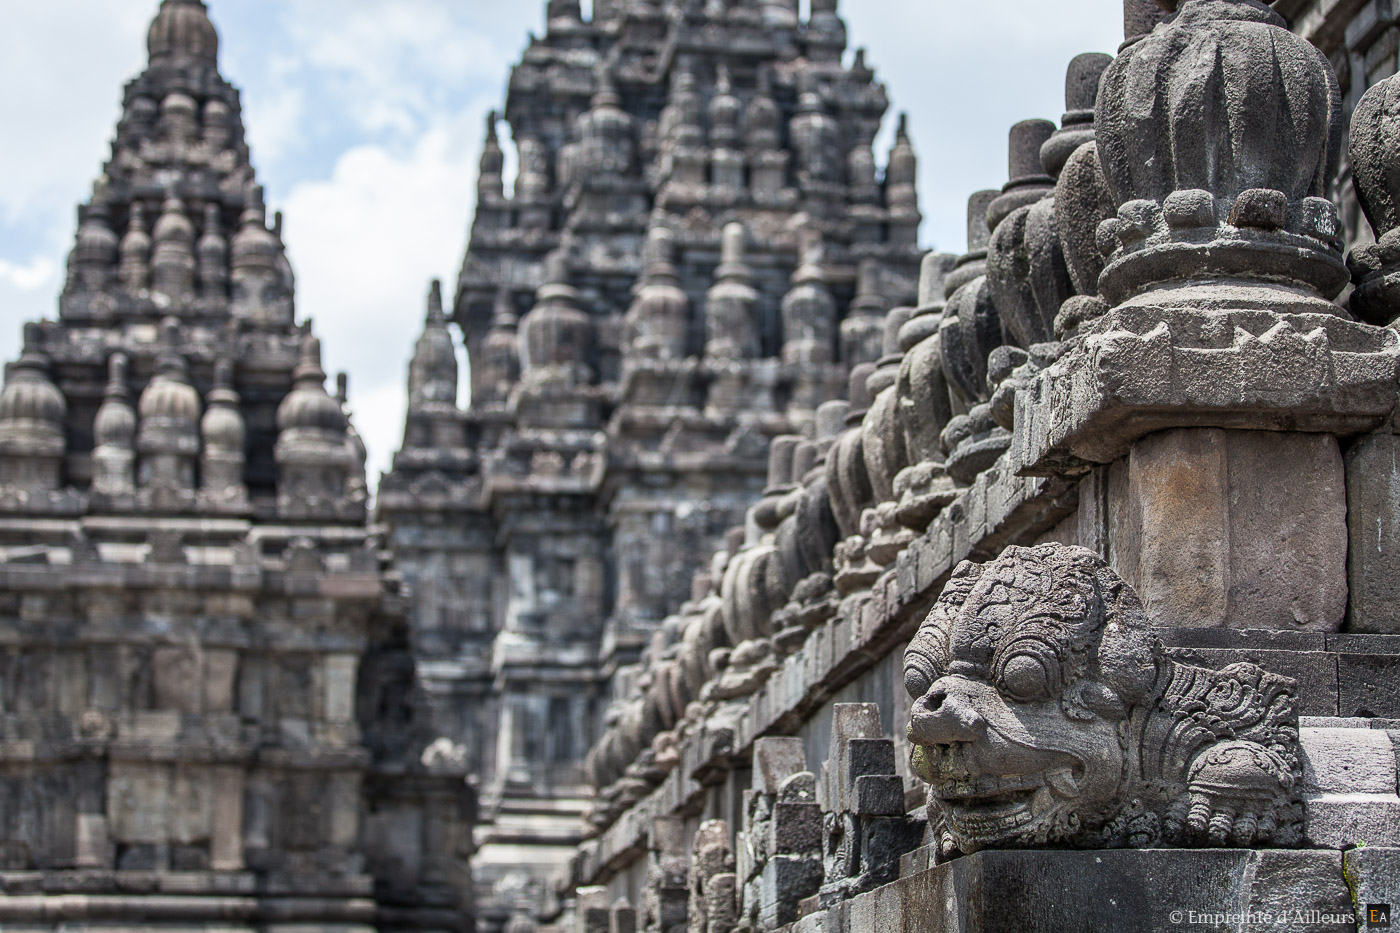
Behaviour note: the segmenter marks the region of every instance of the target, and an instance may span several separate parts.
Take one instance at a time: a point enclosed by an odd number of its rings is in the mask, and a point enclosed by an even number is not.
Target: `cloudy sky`
[[[348,370],[357,424],[370,445],[372,474],[386,467],[401,433],[406,362],[421,323],[428,280],[455,281],[472,209],[484,114],[502,101],[509,67],[523,49],[528,31],[542,29],[545,0],[210,0],[211,15],[222,36],[222,74],[242,89],[252,157],[272,206],[286,212],[285,234],[297,273],[299,312],[314,318],[325,346],[327,370]],[[1121,38],[1121,0],[993,0],[845,0],[853,47],[865,45],[898,110],[908,110],[921,163],[925,246],[961,251],[966,197],[973,190],[1001,185],[1006,179],[1006,130],[1013,122],[1030,117],[1058,118],[1063,108],[1063,73],[1070,58],[1083,51],[1114,51]],[[108,148],[119,110],[121,85],[145,65],[145,32],[157,0],[0,0],[0,265],[0,359],[16,356],[22,321],[53,316],[78,202],[86,198]]]

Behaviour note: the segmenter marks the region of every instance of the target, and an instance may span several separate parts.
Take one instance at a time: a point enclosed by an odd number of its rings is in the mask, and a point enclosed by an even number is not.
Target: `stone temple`
[[[32,324],[0,398],[0,712],[0,927],[6,930],[467,930],[564,933],[1043,933],[1379,929],[1400,907],[1400,177],[1400,14],[1382,0],[1124,0],[1122,48],[1066,62],[1064,116],[1010,127],[1006,185],[969,196],[965,254],[921,251],[915,157],[902,123],[888,155],[872,151],[888,100],[826,0],[609,0],[553,0],[486,129],[476,214],[455,291],[434,284],[411,362],[405,435],[372,514],[345,391],[329,394],[309,324],[297,323],[278,221],[269,228],[203,2],[165,0],[151,32],[151,68],[130,86],[112,157],[81,216],[58,321]],[[458,408],[457,340],[470,357],[471,406]],[[520,167],[507,186],[502,116]]]
[[[269,223],[243,134],[238,92],[218,74],[218,39],[201,1],[164,0],[149,32],[149,67],[127,86],[111,155],[80,214],[56,321],[25,324],[23,355],[7,367],[0,419],[0,930],[469,930],[473,913],[469,869],[475,801],[461,756],[433,730],[414,671],[404,589],[366,518],[365,452],[348,417],[344,381],[331,393],[312,326],[295,320],[293,275],[280,238],[281,217]]]

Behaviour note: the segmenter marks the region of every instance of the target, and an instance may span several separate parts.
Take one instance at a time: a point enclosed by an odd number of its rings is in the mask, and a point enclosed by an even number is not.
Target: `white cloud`
[[[341,156],[329,180],[305,182],[293,188],[284,201],[289,249],[297,273],[299,314],[312,317],[325,349],[327,367],[352,373],[350,404],[358,413],[355,421],[371,453],[371,475],[386,467],[401,438],[407,361],[422,326],[429,279],[440,277],[449,296],[454,285],[474,201],[474,154],[479,148],[480,122],[488,105],[484,101],[469,113],[433,124],[403,156],[380,146],[358,146]]]
[[[54,263],[46,257],[42,256],[34,259],[27,265],[20,265],[0,258],[0,282],[21,291],[32,292],[56,282],[54,274],[56,270]]]
[[[328,7],[327,0],[315,0],[288,8],[287,29],[308,75],[314,75],[326,98],[340,105],[353,124],[366,133],[412,134],[459,105],[464,89],[504,85],[505,72],[522,41],[502,41],[505,34],[520,32],[524,15],[519,8],[468,9],[434,0],[397,0],[391,5],[375,0],[338,0]]]

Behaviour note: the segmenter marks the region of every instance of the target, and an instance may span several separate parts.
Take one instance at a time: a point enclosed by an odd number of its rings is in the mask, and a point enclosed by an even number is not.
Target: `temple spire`
[[[480,196],[503,197],[504,155],[497,132],[498,112],[492,109],[486,118],[485,141],[479,167],[478,191]]]
[[[411,411],[430,405],[455,405],[458,388],[458,368],[455,349],[444,315],[441,281],[434,279],[430,288],[425,328],[416,345],[410,367],[409,402]]]

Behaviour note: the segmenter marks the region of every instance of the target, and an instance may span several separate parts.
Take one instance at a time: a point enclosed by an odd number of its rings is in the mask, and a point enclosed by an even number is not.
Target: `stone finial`
[[[728,224],[723,230],[721,260],[716,270],[716,281],[709,291],[706,304],[706,356],[715,359],[735,359],[756,358],[760,351],[757,324],[754,315],[759,295],[751,284],[751,270],[745,258],[749,236],[743,225],[737,222]]]
[[[1217,671],[1176,662],[1168,656],[1134,591],[1098,556],[1083,548],[1048,543],[1034,548],[1011,547],[989,564],[961,563],[905,655],[905,686],[913,702],[909,727],[913,772],[929,784],[929,818],[944,857],[991,848],[1045,847],[1066,848],[1292,845],[1300,840],[1298,729],[1295,682],[1245,662]],[[1003,727],[1019,722],[1014,742]]]
[[[162,349],[156,364],[156,374],[141,395],[138,406],[140,422],[136,444],[140,457],[139,483],[142,487],[174,493],[193,492],[195,484],[195,462],[200,449],[199,424],[202,404],[197,392],[190,383],[185,357],[178,351],[181,338],[179,321],[168,317],[162,324]]]
[[[275,233],[267,228],[267,215],[262,186],[250,184],[245,193],[245,206],[238,231],[231,240],[230,257],[231,308],[236,319],[267,326],[289,326],[294,314],[290,273],[282,244]]]
[[[769,490],[780,493],[792,489],[794,482],[793,462],[796,450],[803,438],[796,435],[782,435],[774,439],[770,447],[767,486]]]
[[[1332,299],[1346,283],[1337,209],[1326,197],[1338,156],[1342,112],[1338,82],[1324,54],[1286,29],[1284,20],[1259,0],[1187,0],[1169,21],[1122,53],[1104,74],[1095,117],[1099,157],[1119,215],[1100,229],[1100,249],[1112,255],[1099,284],[1106,300],[1120,306],[1134,299],[1156,310],[1222,310],[1219,285],[1229,283],[1231,308],[1336,314]]]
[[[1050,195],[1054,181],[1045,171],[1040,154],[1042,148],[1057,129],[1051,121],[1035,119],[1023,121],[1013,126],[1009,133],[1009,178],[1000,195],[989,204],[987,210],[987,227],[992,232],[1014,209],[1034,203]]]
[[[165,65],[178,66],[196,65],[213,68],[217,66],[219,44],[218,35],[209,18],[205,3],[200,0],[162,0],[162,5],[148,32],[148,49],[151,66]]]
[[[206,410],[201,423],[203,446],[201,461],[201,492],[205,502],[210,503],[246,505],[247,491],[244,481],[244,449],[246,441],[246,423],[240,408],[240,397],[234,388],[232,360],[225,358],[215,363],[214,386],[206,397]]]
[[[136,294],[147,288],[149,283],[149,268],[152,243],[148,232],[144,205],[137,201],[132,203],[129,214],[127,231],[120,242],[120,279],[130,293]]]
[[[621,107],[622,100],[615,87],[610,65],[605,62],[598,65],[595,75],[596,89],[588,110],[579,116],[575,126],[576,140],[570,181],[582,180],[597,174],[622,174],[631,171],[634,161],[634,122],[632,116]]]
[[[851,149],[847,157],[847,182],[849,190],[849,198],[852,204],[869,205],[879,205],[881,198],[881,188],[877,177],[878,169],[872,144],[861,140]]]
[[[1041,147],[1040,156],[1045,171],[1051,176],[1058,179],[1065,164],[1072,153],[1081,146],[1094,140],[1094,108],[1102,75],[1113,60],[1112,56],[1099,53],[1085,53],[1074,57],[1067,70],[1065,94],[1066,110],[1060,126]]]
[[[1349,138],[1349,159],[1356,193],[1377,241],[1354,250],[1348,260],[1356,287],[1350,298],[1349,307],[1358,318],[1379,325],[1387,324],[1400,315],[1400,251],[1395,247],[1400,241],[1400,158],[1400,134],[1395,127],[1395,115],[1400,109],[1400,81],[1393,75],[1368,89],[1353,113]]]
[[[186,211],[184,203],[177,197],[172,196],[166,199],[153,231],[153,249],[151,267],[154,289],[177,301],[192,293],[198,264],[194,254],[195,231]]]
[[[1096,241],[1099,224],[1116,215],[1116,206],[1101,167],[1096,143],[1090,142],[1076,150],[1065,163],[1057,182],[1055,197],[1056,224],[1070,276],[1076,291],[1082,295],[1097,295],[1099,277],[1106,263]]]
[[[784,362],[793,364],[830,363],[834,358],[837,323],[837,305],[829,287],[823,263],[824,251],[820,240],[815,240],[803,253],[800,263],[792,275],[792,286],[784,297],[781,308],[783,329],[782,355]]]
[[[49,357],[38,349],[37,328],[26,328],[25,348],[19,360],[8,368],[4,390],[0,394],[0,487],[11,491],[36,492],[54,492],[61,486],[62,462],[66,449],[65,423],[68,410],[66,397],[51,378]]]
[[[715,92],[709,105],[710,141],[714,147],[733,148],[740,143],[740,130],[739,123],[742,113],[742,103],[734,94],[732,78],[728,66],[721,62],[717,67]]]
[[[1124,0],[1124,49],[1149,35],[1156,26],[1165,20],[1175,8],[1175,0],[1166,4],[1159,0]]]
[[[79,285],[88,290],[97,291],[106,286],[116,271],[114,267],[118,257],[119,241],[111,225],[110,210],[104,199],[95,193],[90,204],[80,210],[76,241],[70,263]]]
[[[205,104],[202,111],[202,141],[211,153],[220,153],[227,149],[234,140],[234,125],[232,109],[226,102],[218,98],[211,98]]]
[[[848,399],[851,407],[846,417],[847,426],[857,426],[869,409],[872,399],[868,387],[869,377],[876,371],[876,362],[861,362],[853,367],[849,375]]]
[[[527,205],[535,205],[548,199],[552,187],[550,154],[544,143],[534,135],[522,134],[517,137],[517,150],[519,166],[514,191],[515,200]]]
[[[900,113],[895,142],[889,156],[885,178],[885,201],[890,214],[890,242],[917,247],[918,228],[922,218],[919,207],[917,186],[918,162],[908,130],[908,114]]]
[[[504,173],[504,154],[498,138],[497,127],[499,116],[497,111],[491,109],[486,118],[484,144],[479,164],[478,187],[479,195],[485,197],[504,197],[503,181]]]
[[[804,440],[799,442],[793,454],[791,477],[793,483],[805,482],[806,478],[818,464],[818,444],[813,441]]]
[[[424,330],[416,344],[409,368],[409,411],[440,407],[455,409],[458,391],[458,367],[455,345],[444,315],[441,280],[435,279],[431,283],[427,304],[427,313]]]
[[[201,295],[208,300],[226,297],[229,278],[229,243],[224,235],[219,204],[210,202],[205,208],[203,227],[196,249]]]
[[[890,305],[883,294],[882,281],[883,270],[878,260],[870,258],[863,261],[858,270],[856,293],[839,328],[841,360],[849,366],[877,362],[881,355],[884,328],[883,322]]]
[[[472,382],[472,405],[503,401],[520,375],[518,320],[513,293],[508,285],[501,285],[497,291],[490,328],[484,341],[473,355],[470,370]]]
[[[546,15],[547,24],[551,30],[557,27],[578,24],[582,22],[582,12],[579,0],[548,0]]]
[[[594,335],[592,320],[578,306],[578,291],[570,284],[571,276],[568,253],[562,248],[554,251],[546,258],[544,272],[545,284],[536,292],[536,304],[520,323],[521,366],[524,376],[533,382],[561,380],[574,383],[587,383],[592,377],[591,358]]]
[[[675,265],[674,233],[667,227],[655,226],[649,232],[643,255],[645,264],[642,281],[628,314],[630,338],[627,352],[636,357],[662,359],[680,359],[685,357],[689,340],[690,310],[689,296],[680,286]]]
[[[326,374],[321,363],[321,343],[307,328],[300,341],[299,362],[293,373],[293,387],[277,408],[278,436],[273,453],[278,467],[278,512],[283,519],[338,518],[354,517],[353,504],[347,497],[347,489],[354,466],[352,452],[347,443],[348,422],[343,406],[325,390]]]
[[[790,139],[795,152],[799,178],[807,184],[837,181],[843,161],[840,151],[841,133],[840,124],[831,115],[815,81],[804,74],[801,82],[805,87],[799,97],[796,114],[790,122]]]
[[[1022,349],[1049,342],[1054,334],[1054,322],[1062,304],[1074,293],[1056,226],[1056,203],[1052,197],[1044,197],[1029,205],[1016,208],[995,226],[988,254],[987,267],[992,299],[1009,338]]]
[[[958,258],[953,254],[934,252],[928,252],[921,262],[918,296],[918,303],[920,308],[931,306],[945,300],[945,288],[944,283],[947,275]]]
[[[758,88],[750,100],[745,113],[745,141],[748,148],[756,153],[780,149],[781,113],[772,95],[772,75],[768,68],[760,67],[758,71]]]
[[[199,138],[199,106],[193,97],[181,91],[175,91],[168,94],[162,99],[158,124],[160,135],[168,144],[176,155],[182,157],[195,146]]]
[[[705,146],[704,103],[700,91],[699,65],[693,55],[681,55],[674,66],[666,105],[659,116],[658,138],[662,141],[662,146],[672,151]]]
[[[125,353],[113,353],[108,362],[109,375],[103,402],[94,420],[93,491],[105,495],[130,495],[135,489],[135,438],[137,423],[136,414],[131,402],[131,394],[127,385],[129,360]]]
[[[987,251],[990,241],[990,232],[987,222],[989,207],[1001,194],[999,190],[990,189],[976,192],[967,201],[967,251],[959,257],[954,267],[945,277],[945,297],[950,299],[959,288],[985,274]]]
[[[846,24],[839,14],[837,0],[813,0],[804,36],[807,46],[808,57],[815,62],[840,62],[847,46],[848,37]]]

